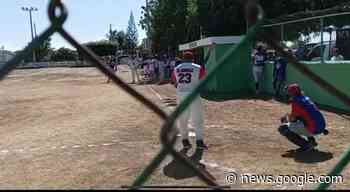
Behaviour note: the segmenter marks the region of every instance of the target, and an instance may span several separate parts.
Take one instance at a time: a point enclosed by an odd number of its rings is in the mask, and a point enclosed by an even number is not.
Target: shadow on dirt
[[[324,162],[332,159],[333,158],[333,154],[329,152],[324,152],[316,149],[309,152],[298,152],[294,150],[290,151],[287,151],[284,155],[283,153],[282,157],[287,158],[294,158],[295,161],[301,163],[312,164]]]
[[[173,178],[177,180],[187,179],[189,178],[196,177],[196,174],[185,165],[179,160],[175,159],[173,159],[169,164],[164,167],[163,171],[165,175],[171,178]],[[205,165],[201,164],[200,161],[202,159],[203,155],[203,150],[196,150],[194,154],[193,155],[188,157],[196,166],[202,170],[214,180],[216,179],[214,177],[210,175],[210,173],[206,171]],[[184,150],[180,151],[181,154],[186,155],[188,151],[187,150]]]

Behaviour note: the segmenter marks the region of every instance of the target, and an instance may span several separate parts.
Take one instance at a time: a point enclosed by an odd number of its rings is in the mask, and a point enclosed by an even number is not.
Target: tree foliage
[[[132,12],[131,11],[130,17],[128,22],[128,26],[126,34],[126,42],[127,46],[130,50],[134,50],[137,47],[138,43],[138,33],[137,28],[136,26],[134,17]]]
[[[37,50],[36,48],[36,60],[40,62],[41,61],[46,61],[50,60],[50,57],[53,51],[53,48],[51,46],[51,38],[49,38],[43,42]]]
[[[73,61],[77,60],[78,56],[77,51],[72,50],[67,48],[62,47],[57,50],[53,51],[52,55],[51,56],[51,60],[54,61]]]
[[[106,34],[107,40],[113,44],[117,45],[119,50],[126,50],[128,48],[127,43],[128,41],[127,36],[124,31],[111,30],[110,32]]]
[[[99,56],[104,56],[115,55],[118,47],[117,44],[114,44],[108,41],[99,41],[97,42],[90,42],[83,45],[87,46],[90,49],[96,54]]]
[[[200,39],[200,35],[209,36],[240,35],[245,34],[247,27],[244,10],[243,0],[153,0],[148,0],[148,6],[142,7],[143,11],[140,23],[143,29],[147,30],[147,35],[152,39],[154,52],[166,51],[169,49],[176,50],[179,44],[190,41]],[[282,20],[287,15],[303,12],[309,12],[318,10],[331,8],[340,4],[349,3],[349,0],[257,0],[264,9],[267,20],[277,21]],[[287,38],[293,39],[301,34],[310,34],[311,32],[319,30],[319,21],[314,22],[300,23],[295,26],[291,25],[285,29]]]

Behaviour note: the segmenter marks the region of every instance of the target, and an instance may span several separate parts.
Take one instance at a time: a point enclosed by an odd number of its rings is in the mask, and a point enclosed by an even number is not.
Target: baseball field
[[[106,77],[94,68],[52,68],[48,69],[15,70],[0,83],[0,189],[117,189],[123,186],[130,186],[137,177],[159,151],[161,147],[159,138],[162,121],[152,112],[112,83],[106,84]],[[324,111],[330,135],[320,137],[318,150],[306,154],[288,153],[288,151],[297,148],[280,136],[277,130],[280,117],[290,111],[289,106],[270,99],[264,100],[235,100],[223,102],[203,101],[205,118],[205,139],[210,149],[204,152],[200,158],[204,168],[222,185],[228,185],[233,189],[313,189],[319,184],[307,183],[300,185],[291,182],[279,183],[258,182],[229,184],[225,178],[232,172],[238,174],[286,176],[310,174],[317,176],[326,175],[339,160],[342,153],[349,147],[350,129],[350,117]],[[169,156],[148,180],[147,185],[167,185],[206,186],[187,169]],[[164,85],[131,85],[138,91],[168,111],[176,105],[175,89],[169,84]],[[332,185],[332,189],[350,189],[350,166],[343,171],[343,181]],[[127,67],[122,67],[117,75],[130,83],[130,74]],[[193,155],[193,150],[187,154],[195,159],[198,154]]]

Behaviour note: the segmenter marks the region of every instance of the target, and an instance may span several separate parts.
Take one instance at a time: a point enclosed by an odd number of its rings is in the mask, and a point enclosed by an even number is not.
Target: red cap
[[[189,51],[185,51],[187,52],[184,52],[183,57],[183,59],[188,60],[193,60],[194,58],[193,53]]]
[[[292,84],[288,86],[288,94],[291,96],[298,96],[302,94],[301,90],[298,84]]]

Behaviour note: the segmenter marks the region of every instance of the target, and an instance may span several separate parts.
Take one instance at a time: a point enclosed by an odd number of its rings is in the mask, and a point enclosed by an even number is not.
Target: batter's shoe
[[[299,153],[309,152],[313,150],[314,150],[314,148],[312,144],[308,144],[308,145],[301,147],[295,151]]]
[[[208,150],[208,146],[204,144],[204,141],[202,140],[198,140],[196,141],[197,147],[198,149],[203,150]]]
[[[184,150],[188,150],[192,148],[192,146],[189,140],[187,139],[186,139],[182,141],[183,147]]]
[[[317,143],[315,138],[313,137],[308,137],[308,142],[314,147],[312,148],[316,148],[318,145],[318,143]]]
[[[326,128],[323,132],[324,135],[329,135],[329,132]]]

